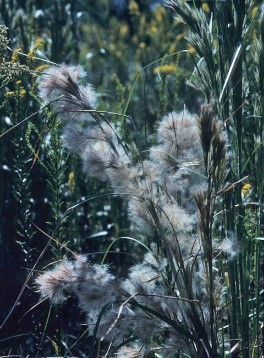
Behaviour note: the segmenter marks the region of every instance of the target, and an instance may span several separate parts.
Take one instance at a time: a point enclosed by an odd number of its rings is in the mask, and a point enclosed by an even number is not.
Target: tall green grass
[[[213,2],[211,17],[206,18],[203,12],[179,1],[171,2],[170,5],[179,17],[190,26],[189,40],[197,51],[195,75],[197,82],[192,84],[201,89],[209,101],[213,97],[218,116],[227,130],[230,143],[230,152],[229,167],[220,193],[216,193],[221,200],[222,210],[219,206],[217,216],[221,216],[219,233],[213,232],[212,238],[231,232],[236,236],[239,243],[240,251],[239,256],[230,262],[221,266],[222,273],[228,281],[226,306],[229,313],[229,318],[225,329],[229,331],[232,352],[230,356],[257,357],[263,354],[263,341],[260,334],[263,320],[263,306],[260,301],[263,296],[263,276],[260,271],[263,264],[263,242],[261,238],[263,216],[262,203],[263,177],[263,144],[262,140],[263,130],[263,87],[261,74],[263,47],[262,13],[261,6],[255,1]],[[247,199],[240,193],[245,183],[250,183],[252,187],[252,193]],[[213,215],[210,220],[216,221]],[[217,328],[223,330],[223,326]]]

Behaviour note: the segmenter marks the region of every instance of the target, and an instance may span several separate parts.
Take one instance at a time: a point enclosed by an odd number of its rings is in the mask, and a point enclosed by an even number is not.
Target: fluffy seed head
[[[69,66],[63,65],[59,67],[55,66],[50,67],[46,72],[41,75],[38,82],[39,84],[39,95],[46,104],[48,104],[52,102],[56,112],[61,119],[68,120],[72,119],[79,120],[94,121],[93,116],[88,113],[90,112],[85,112],[93,109],[96,104],[96,95],[91,85],[81,86],[78,85],[78,80],[84,78],[85,72],[81,66]]]
[[[72,285],[74,285],[77,279],[76,275],[74,271],[74,265],[70,262],[64,261],[59,264],[52,270],[45,273],[41,275],[36,279],[36,283],[40,292],[40,293],[43,298],[49,298],[52,302],[56,303],[60,303],[64,300],[66,291],[70,289]]]
[[[173,112],[165,116],[161,122],[158,129],[158,140],[161,145],[160,149],[162,149],[163,154],[166,158],[166,153],[170,158],[167,159],[169,163],[173,157],[179,161],[194,160],[192,159],[201,157],[201,146],[199,140],[199,133],[196,118],[185,111],[186,112],[179,113]]]

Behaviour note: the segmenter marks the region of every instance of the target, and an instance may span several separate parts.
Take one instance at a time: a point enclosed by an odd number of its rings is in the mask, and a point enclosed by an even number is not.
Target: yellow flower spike
[[[165,73],[167,74],[175,72],[176,68],[174,65],[160,65],[162,66],[158,66],[153,69],[153,72],[156,74],[161,73]]]
[[[28,57],[32,57],[36,54],[36,50],[42,46],[43,45],[43,41],[42,38],[36,38],[34,43],[31,49],[27,54]]]
[[[45,65],[41,65],[35,68],[35,72],[36,71],[40,72],[50,67],[50,65],[44,64]]]
[[[18,48],[14,50],[12,55],[11,57],[11,61],[14,62],[18,62],[18,57],[20,52],[22,51],[21,48]]]
[[[155,15],[157,22],[162,22],[164,18],[164,17],[166,14],[166,12],[163,6],[159,5],[158,5],[155,11]]]
[[[68,184],[70,192],[73,193],[75,188],[75,175],[73,171],[72,170],[69,174],[68,179]]]

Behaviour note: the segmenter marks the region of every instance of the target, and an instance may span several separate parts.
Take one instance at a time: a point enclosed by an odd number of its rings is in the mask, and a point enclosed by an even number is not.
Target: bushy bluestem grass
[[[83,159],[87,160],[85,170],[94,169],[90,174],[101,179],[96,164],[103,171],[104,179],[112,181],[115,193],[127,198],[134,227],[138,232],[138,238],[151,245],[153,258],[162,263],[157,272],[154,260],[148,268],[149,258],[145,257],[144,262],[133,267],[127,277],[134,284],[129,287],[127,280],[120,277],[116,280],[119,292],[109,290],[116,304],[112,313],[107,305],[98,313],[96,325],[94,318],[91,322],[91,333],[98,338],[102,335],[119,347],[114,338],[118,333],[118,325],[124,310],[131,309],[139,319],[129,331],[129,341],[136,338],[133,334],[136,324],[142,332],[141,322],[150,322],[142,312],[158,319],[153,320],[153,340],[120,348],[119,356],[138,353],[142,355],[150,349],[160,355],[166,354],[166,349],[160,350],[161,345],[166,342],[169,354],[184,354],[184,350],[193,349],[192,356],[214,356],[216,350],[223,356],[228,353],[233,356],[259,356],[261,349],[261,325],[263,314],[261,295],[263,276],[261,271],[262,219],[261,205],[263,188],[262,171],[262,95],[262,43],[258,24],[259,14],[254,18],[253,11],[255,3],[233,1],[215,4],[212,21],[206,19],[205,15],[183,2],[169,2],[173,8],[192,29],[189,39],[198,52],[195,72],[190,83],[203,91],[208,100],[214,98],[214,106],[205,106],[200,115],[203,163],[199,156],[193,161],[192,152],[187,161],[175,160],[175,148],[168,145],[166,151],[162,154],[165,144],[161,138],[157,138],[157,145],[150,148],[150,156],[132,151],[113,124],[100,113],[86,107],[89,102],[79,103],[83,114],[80,122],[85,122],[89,112],[89,123],[76,126],[68,123],[64,141],[66,145],[72,131],[82,139],[80,144],[76,140],[67,146],[72,150],[80,150],[88,140],[90,144]],[[249,173],[255,201],[241,195],[241,188]],[[161,287],[143,285],[138,279],[138,269],[144,272],[149,283],[158,282]],[[70,93],[68,104],[73,111],[82,97]],[[76,257],[76,264],[68,262],[72,274],[78,274],[82,258]],[[166,301],[161,309],[152,310],[151,304],[154,300],[153,290],[157,292],[157,302]],[[183,329],[183,324],[191,328],[191,333],[198,332],[203,337],[197,345],[196,337]],[[189,247],[178,239],[179,235],[188,239],[190,234],[193,245]],[[56,283],[56,276],[61,266],[49,273],[51,282]],[[175,306],[187,314],[187,318],[174,314]],[[182,228],[175,218],[175,211],[184,218]],[[178,175],[165,175],[165,169],[179,171]],[[75,289],[73,284],[62,288],[67,293]],[[241,96],[240,78],[244,79],[244,91]],[[135,169],[134,179],[125,183]],[[201,277],[196,285],[193,273]],[[84,263],[84,267],[94,272],[93,267]],[[61,102],[55,110],[62,114]],[[89,159],[89,148],[93,148],[92,159]],[[163,291],[164,281],[170,289]],[[162,160],[155,162],[157,152]],[[92,121],[95,126],[91,132],[89,127]],[[176,119],[172,125],[179,130]],[[59,275],[62,285],[67,282]],[[74,291],[82,302],[80,292]],[[88,322],[91,313],[86,309]],[[170,308],[164,314],[165,304]],[[108,277],[108,270],[104,267],[104,273]],[[109,354],[114,353],[109,344]],[[190,347],[190,341],[195,341],[194,345]],[[143,298],[136,293],[143,292]],[[101,147],[105,156],[100,155]],[[94,349],[90,356],[96,355]],[[165,199],[170,196],[169,204]],[[200,215],[196,218],[197,208]],[[253,37],[253,46],[249,46]],[[168,320],[168,311],[172,320]],[[171,158],[169,152],[174,151]],[[197,315],[196,303],[199,307]],[[110,313],[114,314],[112,321]],[[256,33],[250,31],[255,28]],[[200,322],[205,315],[204,322]]]
[[[84,99],[84,92],[77,82],[74,72],[78,71],[83,75],[79,68],[61,66],[60,84],[51,74],[59,69],[50,69],[47,80],[43,77],[41,83],[54,90],[58,100],[54,107],[63,124],[63,142],[70,150],[81,154],[86,174],[111,182],[113,193],[123,197],[128,203],[128,208],[134,233],[152,249],[142,262],[131,267],[128,277],[113,278],[107,267],[89,264],[83,257],[76,256],[75,261],[66,261],[38,278],[37,282],[43,297],[48,297],[55,302],[69,293],[75,293],[87,317],[87,323],[94,337],[109,342],[109,348],[106,354],[112,354],[118,349],[118,356],[136,354],[143,356],[151,352],[164,357],[177,356],[215,357],[229,355],[233,357],[259,357],[263,348],[261,337],[263,310],[261,303],[261,286],[264,278],[261,272],[262,258],[260,249],[262,214],[262,174],[258,171],[262,167],[262,123],[258,120],[263,114],[253,91],[262,92],[260,71],[253,82],[250,78],[252,67],[245,67],[252,58],[246,47],[253,24],[258,32],[254,46],[256,53],[253,63],[261,67],[260,55],[263,48],[257,38],[261,33],[252,11],[254,2],[224,2],[222,10],[216,2],[212,18],[208,20],[202,12],[184,2],[172,1],[168,3],[191,28],[188,38],[199,54],[191,84],[201,89],[209,101],[213,98],[213,102],[202,107],[199,119],[185,112],[167,114],[159,124],[156,143],[145,153],[135,152],[105,115],[91,107],[91,98]],[[243,182],[252,171],[257,174],[251,179],[257,192],[256,201],[247,205],[241,192]],[[253,130],[247,136],[247,121],[252,115],[254,128],[259,130],[259,136],[252,138]],[[74,108],[74,113],[65,116],[65,108]],[[253,224],[250,215],[256,212],[257,223]],[[247,154],[255,161],[255,169],[251,166]],[[100,276],[103,271],[106,281],[103,286]],[[249,143],[257,144],[256,149],[250,150]],[[251,91],[243,91],[242,79],[246,89],[251,87]],[[98,301],[97,311],[93,305],[94,299]],[[256,98],[255,106],[248,98]],[[97,287],[93,276],[98,278]],[[216,46],[215,35],[219,41]]]
[[[221,301],[222,289],[222,277],[216,274],[213,259],[213,249],[217,251],[217,245],[213,248],[213,239],[206,236],[207,224],[207,215],[205,201],[211,190],[208,179],[219,182],[220,172],[224,173],[227,159],[227,139],[220,131],[221,126],[215,117],[211,106],[206,106],[201,113],[200,120],[186,112],[179,113],[173,112],[165,116],[158,126],[157,144],[151,147],[144,159],[143,153],[138,153],[135,159],[130,148],[107,118],[90,106],[95,94],[90,88],[89,93],[79,86],[77,77],[83,77],[83,71],[78,67],[63,66],[52,68],[40,78],[40,94],[46,104],[52,97],[54,110],[63,123],[62,141],[71,151],[79,153],[82,158],[85,172],[102,180],[110,181],[114,193],[123,197],[128,203],[128,208],[134,232],[155,248],[154,252],[145,257],[143,263],[133,266],[127,278],[114,279],[105,268],[93,265],[78,256],[75,262],[64,262],[51,271],[44,274],[36,279],[43,297],[48,297],[55,303],[63,298],[64,291],[77,294],[81,306],[87,315],[87,322],[92,334],[96,331],[95,337],[111,342],[109,347],[116,349],[127,339],[138,340],[146,353],[154,349],[152,341],[160,342],[161,346],[156,348],[165,356],[175,352],[201,356],[218,355],[216,347],[211,345],[212,339],[216,339],[216,322],[222,324],[224,317],[216,318],[212,300]],[[201,142],[210,142],[206,155],[213,157],[204,161]],[[197,229],[200,221],[202,230]],[[199,208],[200,218],[197,214]]]

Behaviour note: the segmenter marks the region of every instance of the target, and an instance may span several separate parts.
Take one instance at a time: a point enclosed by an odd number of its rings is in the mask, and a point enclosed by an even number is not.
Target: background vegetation
[[[240,255],[236,260],[223,260],[222,271],[226,281],[229,312],[228,330],[231,342],[227,349],[223,348],[222,356],[243,357],[261,357],[263,350],[263,185],[263,41],[264,33],[262,1],[196,1],[189,3],[190,7],[163,7],[161,1],[139,0],[89,1],[85,0],[27,1],[1,0],[1,23],[0,44],[0,147],[0,292],[0,354],[4,356],[32,357],[39,356],[64,356],[69,350],[73,356],[86,357],[91,338],[80,329],[84,319],[83,313],[76,310],[77,301],[73,297],[62,306],[53,307],[46,301],[40,302],[32,278],[44,268],[60,260],[70,251],[87,254],[91,262],[100,262],[110,243],[120,236],[128,236],[130,227],[125,202],[106,194],[112,191],[109,185],[84,176],[78,156],[70,154],[60,144],[61,123],[49,107],[39,110],[42,105],[38,97],[36,78],[52,63],[81,64],[87,72],[89,80],[100,94],[98,109],[108,112],[109,119],[118,127],[128,143],[136,142],[142,152],[155,141],[153,134],[161,118],[171,110],[179,111],[186,108],[193,113],[198,113],[203,102],[213,101],[219,119],[225,124],[230,141],[230,167],[217,190],[221,191],[221,199],[216,204],[222,219],[208,218],[214,225],[207,237],[223,237],[231,231],[239,239]],[[107,255],[106,262],[110,263],[114,272],[125,274],[129,268],[141,255],[138,245],[120,239]]]

